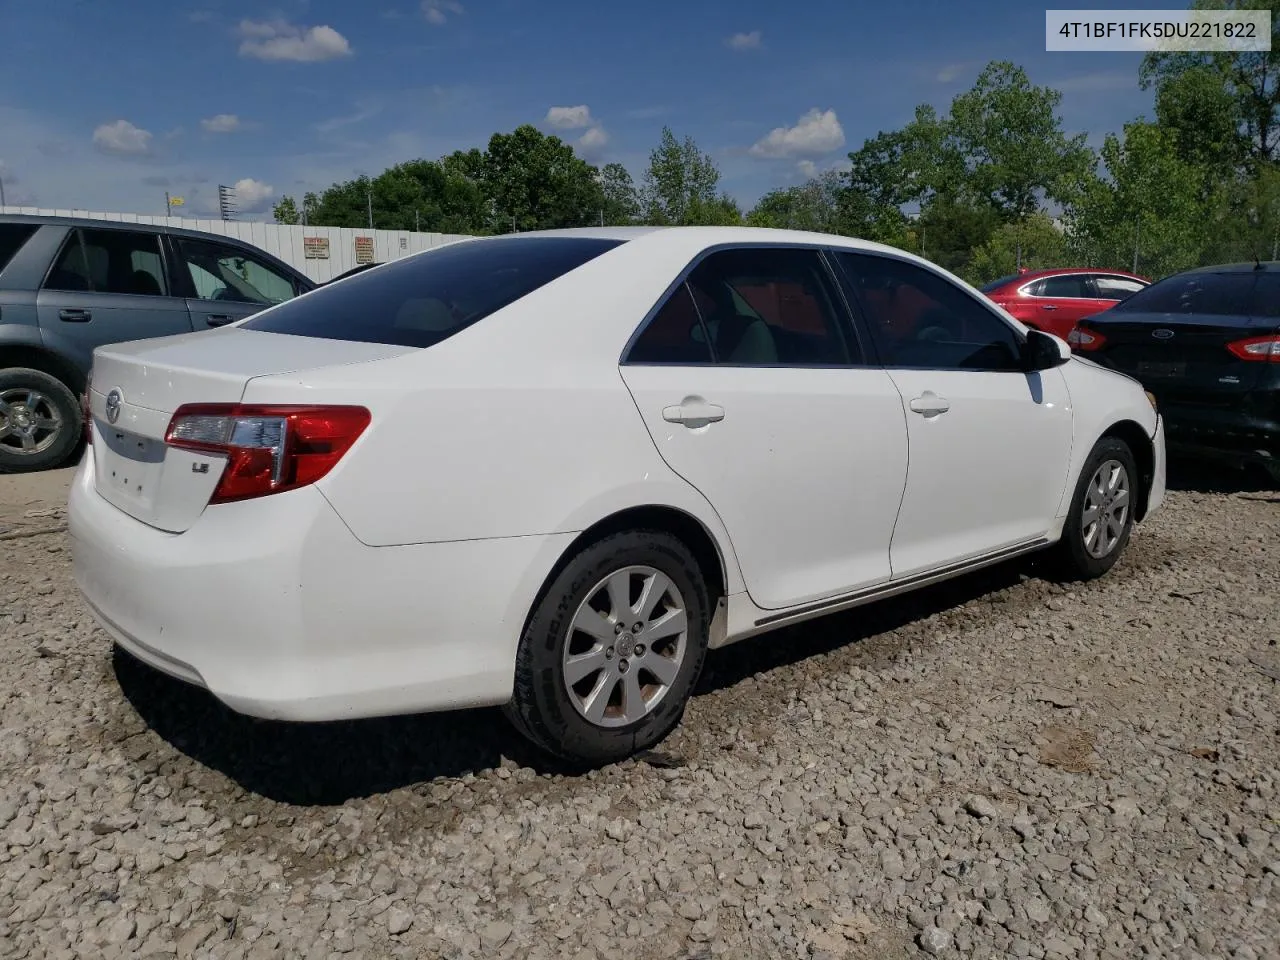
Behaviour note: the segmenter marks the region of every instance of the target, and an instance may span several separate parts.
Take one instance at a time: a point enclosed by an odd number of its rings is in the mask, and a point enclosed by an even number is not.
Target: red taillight
[[[1228,343],[1227,347],[1237,358],[1248,361],[1280,363],[1280,336],[1271,335],[1244,339]]]
[[[341,459],[368,425],[372,416],[366,408],[354,406],[194,404],[181,406],[173,416],[166,433],[167,445],[200,452],[227,455],[227,461],[210,502],[217,503],[256,497],[308,485],[321,479]]]
[[[1083,351],[1093,351],[1102,347],[1107,340],[1099,331],[1077,326],[1068,333],[1066,338],[1067,342],[1074,350]]]

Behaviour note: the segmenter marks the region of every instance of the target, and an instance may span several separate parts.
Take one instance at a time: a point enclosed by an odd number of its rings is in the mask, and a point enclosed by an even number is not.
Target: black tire
[[[1056,549],[1057,572],[1064,580],[1088,580],[1100,577],[1111,569],[1125,550],[1132,532],[1141,483],[1134,456],[1129,446],[1119,438],[1107,436],[1099,440],[1085,462],[1078,479],[1061,537]],[[1124,471],[1124,482],[1128,495],[1120,532],[1114,543],[1101,557],[1089,550],[1083,521],[1087,504],[1090,500],[1090,489],[1100,468],[1108,462],[1117,463]],[[1097,536],[1106,536],[1105,530],[1100,530]]]
[[[678,724],[705,661],[709,635],[709,600],[703,576],[693,555],[680,540],[662,531],[636,530],[609,536],[584,548],[558,573],[531,614],[517,649],[513,697],[503,710],[518,731],[542,749],[568,762],[592,767],[619,761],[664,739]],[[611,665],[578,682],[589,688],[606,681],[605,670],[633,670],[637,684],[642,677],[656,680],[643,663],[647,655],[651,664],[664,643],[669,650],[678,640],[658,640],[647,650],[623,634],[615,648],[613,640],[597,641],[570,627],[581,606],[598,596],[605,579],[627,568],[644,566],[665,575],[682,601],[686,620],[683,652],[670,684],[650,684],[651,695],[664,685],[666,690],[647,713],[634,722],[608,727],[591,722],[577,706],[565,681],[564,657],[584,642],[601,657],[608,651]],[[620,702],[617,715],[604,721],[622,724],[626,718]],[[637,666],[622,667],[615,649]],[[621,677],[609,689],[621,697]],[[606,625],[618,629],[610,616]]]
[[[83,435],[83,421],[79,402],[70,389],[58,379],[39,370],[17,367],[0,369],[0,401],[6,401],[11,414],[7,417],[0,412],[0,473],[19,473],[39,471],[63,465],[76,450]],[[17,415],[11,412],[19,403],[24,421],[34,412],[41,421],[57,420],[55,428],[38,430],[30,437],[36,446],[27,452],[23,451]],[[35,397],[35,411],[28,410],[24,393]]]

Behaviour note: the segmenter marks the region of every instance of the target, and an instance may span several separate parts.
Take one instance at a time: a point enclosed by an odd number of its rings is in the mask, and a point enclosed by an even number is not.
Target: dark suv
[[[81,429],[78,395],[84,390],[94,348],[104,344],[177,334],[223,325],[315,288],[314,282],[266,252],[232,238],[162,226],[89,219],[0,214],[0,472],[26,472],[64,464],[78,447]]]

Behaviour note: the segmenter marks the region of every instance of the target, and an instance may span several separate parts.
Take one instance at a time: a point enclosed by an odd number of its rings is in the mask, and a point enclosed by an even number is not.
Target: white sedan
[[[1047,548],[1069,577],[1099,577],[1117,561],[1133,528],[1164,499],[1165,451],[1161,419],[1139,383],[1072,355],[1063,341],[1024,328],[959,279],[900,250],[841,237],[743,227],[555,231],[466,240],[376,267],[218,330],[98,348],[86,402],[90,443],[68,503],[77,583],[98,619],[120,646],[156,668],[205,688],[236,711],[264,718],[316,721],[502,704],[518,729],[547,750],[578,762],[606,763],[658,742],[677,724],[709,649]]]

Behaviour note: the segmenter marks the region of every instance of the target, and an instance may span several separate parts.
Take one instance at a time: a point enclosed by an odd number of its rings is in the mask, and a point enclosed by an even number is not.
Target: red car
[[[1064,268],[1025,272],[1000,278],[982,287],[982,292],[1017,319],[1025,324],[1065,339],[1079,321],[1104,311],[1151,284],[1147,278],[1124,272],[1086,268]]]

